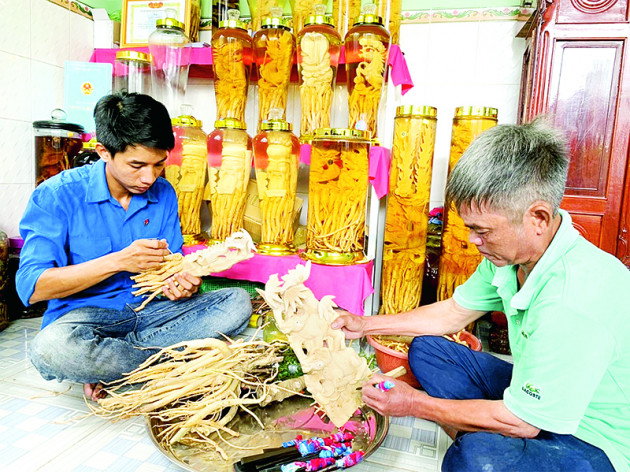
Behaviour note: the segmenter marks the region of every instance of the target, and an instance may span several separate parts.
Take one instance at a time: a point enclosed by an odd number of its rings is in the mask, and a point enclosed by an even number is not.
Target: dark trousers
[[[542,430],[537,437],[532,439],[507,437],[497,433],[481,432],[460,433],[446,453],[441,471],[464,472],[486,471],[491,472],[554,472],[558,471],[577,472],[614,472],[614,468],[602,450],[571,435],[557,434]],[[473,351],[466,347],[440,337],[422,336],[414,339],[409,352],[409,361],[411,369],[423,388],[430,396],[449,399],[482,399],[497,400],[503,398],[503,392],[509,385],[512,374],[512,365],[487,353]]]

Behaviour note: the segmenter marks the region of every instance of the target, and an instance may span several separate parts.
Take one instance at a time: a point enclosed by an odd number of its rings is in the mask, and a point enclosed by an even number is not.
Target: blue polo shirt
[[[509,340],[514,362],[514,369],[510,385],[504,392],[504,404],[514,415],[541,429],[561,434],[571,434],[602,449],[606,453],[618,472],[630,472],[630,338],[627,333],[630,322],[630,272],[619,260],[599,249],[585,239],[573,228],[570,215],[561,209],[562,222],[551,243],[534,267],[521,288],[517,285],[517,266],[496,267],[485,258],[468,281],[455,290],[454,299],[460,306],[477,310],[502,310],[507,315]]]
[[[104,162],[98,160],[95,164],[65,171],[45,181],[34,190],[20,223],[20,233],[25,242],[20,255],[20,265],[16,278],[16,287],[21,300],[27,305],[40,275],[47,269],[82,263],[124,249],[137,239],[155,238],[166,239],[172,252],[179,252],[183,243],[178,216],[178,207],[176,194],[170,183],[159,177],[147,192],[133,196],[126,211],[110,193],[106,179]],[[120,310],[127,304],[142,301],[131,294],[133,281],[129,278],[134,274],[126,272],[120,272],[83,291],[61,299],[50,300],[43,319],[42,328],[59,318],[68,311],[85,306],[92,306]]]

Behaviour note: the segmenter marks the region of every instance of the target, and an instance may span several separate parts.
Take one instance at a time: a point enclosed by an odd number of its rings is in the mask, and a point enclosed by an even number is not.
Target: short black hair
[[[97,140],[102,144],[113,157],[116,153],[123,152],[130,146],[141,145],[151,148],[170,151],[175,145],[170,117],[166,108],[163,104],[149,96],[142,94],[121,92],[102,97],[95,106],[94,113]]]

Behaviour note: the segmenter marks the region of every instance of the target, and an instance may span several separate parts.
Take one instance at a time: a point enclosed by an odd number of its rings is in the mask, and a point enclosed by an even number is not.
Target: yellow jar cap
[[[396,117],[407,117],[414,116],[427,118],[436,119],[437,115],[437,108],[432,106],[428,106],[422,105],[423,106],[413,105],[403,105],[396,108]]]
[[[240,11],[237,9],[227,9],[227,20],[223,20],[219,22],[219,28],[235,28],[245,30],[247,29],[245,22],[240,20]]]
[[[320,128],[315,130],[314,135],[314,139],[331,138],[344,138],[357,139],[369,141],[370,139],[370,132],[356,129],[338,128]]]
[[[464,106],[455,108],[455,118],[474,118],[472,117],[484,118],[497,119],[498,115],[498,109],[492,107],[478,106]]]
[[[288,19],[279,17],[266,17],[263,21],[261,28],[274,28],[274,27],[283,29],[290,30]]]
[[[240,120],[231,118],[226,118],[218,120],[214,123],[215,128],[222,128],[237,129],[246,130],[246,123]]]
[[[376,12],[377,7],[375,3],[367,3],[363,5],[361,15],[355,19],[353,26],[364,24],[374,24],[383,25],[383,21],[382,17],[378,16]]]
[[[181,115],[170,120],[173,126],[191,127],[198,128],[202,128],[202,121],[197,119],[191,115]]]
[[[150,63],[151,61],[151,55],[140,51],[132,50],[121,50],[116,52],[115,59],[123,61],[134,61]]]
[[[161,28],[169,28],[178,29],[183,31],[185,28],[185,24],[173,18],[165,18],[163,19],[158,19],[156,22],[156,27]]]
[[[259,128],[263,131],[273,130],[274,131],[292,131],[292,124],[284,120],[269,119],[271,120],[263,120]]]
[[[304,26],[315,24],[330,26],[335,27],[331,16],[326,15],[326,4],[317,4],[313,6],[313,14],[308,17],[304,22]]]

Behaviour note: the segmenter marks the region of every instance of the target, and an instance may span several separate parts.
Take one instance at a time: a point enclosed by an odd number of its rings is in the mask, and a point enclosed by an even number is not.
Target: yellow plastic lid
[[[173,126],[191,127],[198,128],[202,128],[202,121],[197,119],[191,115],[181,115],[170,120]]]
[[[437,108],[432,106],[428,106],[422,105],[423,106],[413,105],[403,105],[396,108],[396,117],[404,117],[415,116],[436,119],[437,115]]]
[[[158,19],[156,22],[156,27],[161,28],[178,29],[182,31],[184,31],[185,27],[185,24],[173,18],[165,18],[163,19]]]
[[[226,118],[218,120],[214,123],[215,128],[222,128],[237,129],[246,130],[246,123],[240,120],[231,118]]]
[[[498,115],[498,109],[492,107],[478,106],[464,106],[455,108],[455,118],[484,118],[497,119]]]
[[[359,139],[369,141],[370,137],[370,132],[356,129],[340,128],[320,128],[315,130],[314,135],[314,139],[318,139],[334,137],[342,138]]]
[[[282,120],[270,119],[272,120],[266,120],[261,122],[260,129],[264,131],[270,130],[277,131],[292,131],[292,125],[288,121]]]
[[[116,52],[115,59],[122,61],[133,61],[151,63],[151,55],[140,51],[130,50],[121,50]]]
[[[289,23],[288,19],[279,17],[266,17],[263,21],[261,28],[274,28],[274,27],[283,29],[290,30]]]

